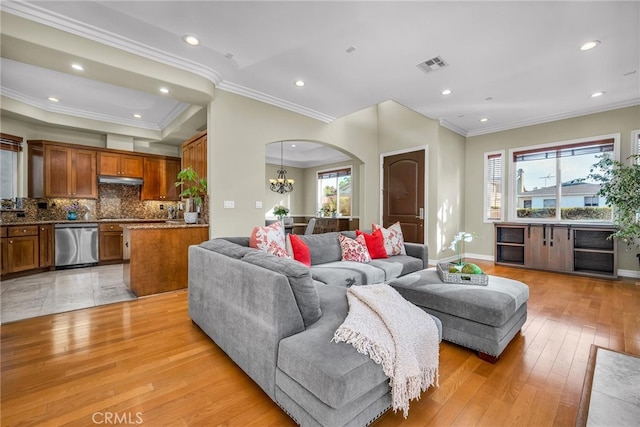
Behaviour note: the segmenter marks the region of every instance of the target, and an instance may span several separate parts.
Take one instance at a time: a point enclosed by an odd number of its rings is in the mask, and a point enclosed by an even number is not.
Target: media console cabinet
[[[617,246],[615,240],[608,237],[617,230],[612,226],[608,226],[584,224],[577,225],[545,223],[495,223],[495,264],[504,265],[608,278],[617,278]]]

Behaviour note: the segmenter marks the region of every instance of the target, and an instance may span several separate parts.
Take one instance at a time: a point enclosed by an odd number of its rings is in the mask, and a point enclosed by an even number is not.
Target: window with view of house
[[[352,171],[351,167],[348,167],[339,169],[317,172],[317,207],[320,216],[352,216]]]
[[[503,159],[505,155],[503,150],[498,152],[489,152],[484,154],[485,161],[484,162],[485,171],[484,176],[485,181],[484,188],[484,209],[486,222],[501,221],[504,219],[503,198],[503,190],[504,164]]]
[[[531,219],[573,221],[612,221],[612,209],[606,205],[604,199],[597,194],[600,188],[599,184],[589,178],[592,166],[604,156],[614,158],[619,136],[600,137],[589,140],[573,141],[510,150],[510,166],[514,172],[513,179],[512,203],[515,219]]]

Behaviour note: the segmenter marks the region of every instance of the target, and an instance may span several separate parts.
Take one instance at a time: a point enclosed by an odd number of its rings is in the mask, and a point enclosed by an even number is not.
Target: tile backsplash
[[[140,201],[141,187],[115,184],[98,184],[99,199],[46,199],[26,198],[22,199],[23,208],[22,212],[2,210],[1,215],[2,223],[10,223],[30,221],[45,221],[66,220],[67,213],[65,207],[70,205],[73,201],[77,201],[81,208],[79,215],[80,220],[85,219],[85,214],[88,214],[87,219],[94,220],[109,218],[163,219],[168,217],[168,207],[177,208],[179,202],[171,201]],[[18,215],[24,212],[24,217]],[[159,209],[162,204],[163,209]]]

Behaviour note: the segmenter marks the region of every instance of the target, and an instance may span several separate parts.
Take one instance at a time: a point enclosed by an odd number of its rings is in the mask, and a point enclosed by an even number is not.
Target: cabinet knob
[[[43,227],[42,226],[41,231],[44,231],[46,229]]]
[[[23,233],[26,233],[28,231],[25,229],[23,229]]]
[[[9,243],[12,244],[13,244],[13,240],[10,240]]]

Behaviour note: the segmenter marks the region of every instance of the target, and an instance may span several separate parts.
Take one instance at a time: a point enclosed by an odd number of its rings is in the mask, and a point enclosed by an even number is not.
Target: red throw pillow
[[[289,237],[293,254],[293,258],[309,267],[311,266],[310,251],[307,244],[300,239],[297,235],[293,234],[289,234]]]
[[[367,248],[372,259],[384,258],[388,258],[388,256],[384,244],[384,237],[381,230],[379,229],[370,234],[365,233],[359,230],[356,230],[356,236],[362,235],[364,236]]]

